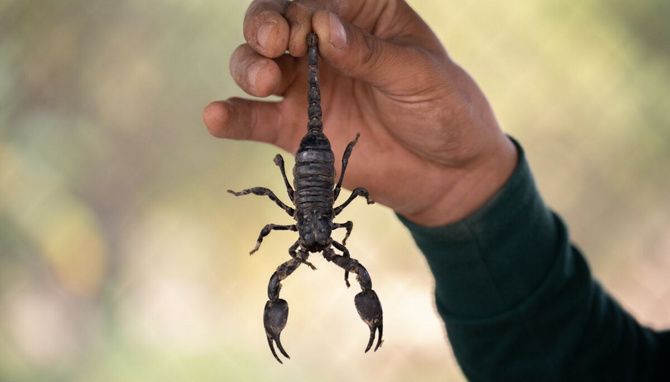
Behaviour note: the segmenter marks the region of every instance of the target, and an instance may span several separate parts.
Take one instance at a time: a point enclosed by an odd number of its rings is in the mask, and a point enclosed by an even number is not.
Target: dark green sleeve
[[[567,228],[560,218],[545,206],[536,188],[522,148],[515,142],[520,155],[517,168],[502,190],[474,214],[456,223],[436,228],[421,227],[401,218],[425,256],[434,276],[437,308],[446,325],[448,336],[459,364],[470,381],[634,381],[661,380],[654,365],[660,363],[661,342],[669,337],[641,326],[610,297],[592,277],[585,259],[578,249],[570,244]]]

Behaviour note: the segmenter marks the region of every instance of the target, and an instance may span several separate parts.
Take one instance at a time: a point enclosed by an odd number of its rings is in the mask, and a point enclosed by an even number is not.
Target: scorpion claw
[[[278,338],[275,340],[269,336],[268,337],[268,343],[272,353],[276,360],[281,364],[283,364],[282,360],[279,358],[277,354],[273,345],[273,341],[276,342],[278,348],[281,353],[282,354],[288,359],[290,359],[289,355],[286,352],[283,348]]]
[[[366,354],[372,346],[374,341],[377,330],[379,334],[374,351],[376,351],[383,343],[382,337],[383,333],[383,317],[381,304],[377,295],[373,290],[370,290],[361,292],[355,296],[355,304],[359,314],[362,319],[370,328],[370,338],[365,350]]]
[[[288,314],[288,303],[282,299],[278,299],[276,300],[269,300],[266,304],[264,311],[264,325],[269,346],[273,355],[279,363],[283,363],[276,353],[273,344],[275,342],[279,350],[286,358],[291,359],[284,349],[280,341],[280,335],[287,322]]]
[[[283,363],[279,357],[277,355],[273,345],[272,339],[269,337],[267,337],[269,346],[273,355],[277,361],[281,364],[283,364]]]

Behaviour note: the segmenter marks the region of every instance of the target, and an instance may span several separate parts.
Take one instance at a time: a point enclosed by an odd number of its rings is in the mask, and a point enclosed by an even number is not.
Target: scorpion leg
[[[382,345],[383,327],[383,314],[380,301],[376,293],[372,288],[372,284],[371,279],[365,267],[356,260],[348,256],[348,252],[342,244],[333,241],[333,246],[341,251],[345,252],[345,256],[335,254],[332,248],[325,249],[323,253],[325,258],[346,270],[357,274],[357,280],[361,287],[362,291],[355,296],[355,305],[359,314],[362,319],[370,328],[370,337],[365,352],[369,351],[374,342],[376,331],[379,335],[374,350],[375,351]]]
[[[268,295],[269,299],[264,308],[264,326],[269,346],[273,355],[279,363],[283,363],[276,353],[273,343],[276,343],[279,350],[286,358],[290,358],[280,342],[280,335],[287,322],[288,316],[288,303],[284,300],[279,298],[279,294],[281,287],[281,281],[285,279],[299,267],[307,256],[307,254],[301,252],[301,259],[297,258],[291,259],[280,265],[273,274],[270,279],[268,287]]]
[[[236,196],[240,196],[244,195],[251,194],[262,196],[267,196],[273,201],[280,207],[286,211],[291,217],[293,217],[295,210],[285,204],[270,190],[266,188],[262,187],[252,187],[254,188],[245,189],[241,191],[237,192],[232,190],[228,190],[228,192]]]
[[[354,146],[357,142],[361,134],[357,134],[354,140],[350,142],[346,148],[342,158],[342,166],[340,176],[337,184],[334,189],[334,200],[337,200],[341,189],[341,185],[343,180],[345,171],[348,163],[348,160],[350,156]]]
[[[349,197],[343,204],[338,207],[334,208],[334,215],[336,216],[346,207],[358,196],[363,196],[367,199],[367,204],[373,204],[374,202],[370,197],[368,192],[365,188],[359,187],[354,189]]]
[[[289,197],[292,203],[294,200],[294,191],[290,184],[290,183],[287,178],[285,170],[284,160],[281,154],[277,154],[274,159],[274,163],[279,167],[284,181],[287,188],[287,190]]]
[[[342,242],[343,245],[346,245],[346,241],[350,235],[353,228],[353,223],[352,221],[348,221],[345,223],[334,223],[333,228],[334,229],[342,228],[346,228],[346,234]]]
[[[296,225],[285,225],[267,224],[262,229],[257,240],[256,245],[252,251],[250,251],[250,255],[256,252],[259,248],[262,242],[264,237],[268,235],[273,230],[284,230],[297,231]]]

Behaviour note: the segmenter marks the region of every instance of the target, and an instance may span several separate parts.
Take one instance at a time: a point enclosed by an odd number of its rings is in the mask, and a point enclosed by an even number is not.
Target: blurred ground
[[[0,3],[0,379],[10,381],[356,381],[462,381],[433,306],[432,281],[422,257],[390,210],[360,203],[344,213],[357,224],[349,248],[371,271],[385,310],[385,343],[381,352],[362,355],[368,334],[352,303],[356,288],[344,289],[341,272],[315,257],[318,273],[301,268],[285,284],[282,294],[291,304],[291,318],[281,338],[293,359],[281,367],[271,358],[261,323],[267,280],[296,238],[286,233],[273,233],[254,257],[247,256],[263,223],[287,223],[284,212],[266,200],[236,200],[224,190],[259,185],[282,189],[281,177],[271,161],[277,150],[266,145],[218,140],[210,136],[200,122],[200,111],[210,101],[240,94],[227,73],[228,56],[242,40],[241,25],[247,4],[223,1],[89,0],[53,1],[5,0]],[[472,74],[489,97],[505,130],[523,143],[546,201],[568,221],[574,241],[585,251],[597,277],[639,320],[654,327],[670,326],[670,197],[670,110],[670,28],[667,23],[668,3],[657,0],[635,2],[593,0],[576,3],[548,0],[512,5],[507,2],[472,1],[464,2],[410,1],[437,33],[453,57]]]

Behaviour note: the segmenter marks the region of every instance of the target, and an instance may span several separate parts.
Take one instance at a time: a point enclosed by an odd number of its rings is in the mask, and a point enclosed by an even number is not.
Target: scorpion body
[[[296,220],[296,224],[287,225],[267,224],[261,231],[252,254],[258,250],[264,237],[274,230],[298,231],[300,237],[289,249],[290,259],[279,266],[270,278],[268,289],[268,299],[264,311],[264,325],[269,346],[274,357],[282,363],[275,350],[273,343],[286,358],[290,358],[280,342],[280,335],[288,320],[288,303],[279,297],[282,282],[302,264],[316,269],[308,260],[309,253],[321,252],[326,260],[334,263],[345,270],[345,284],[349,287],[348,277],[350,272],[356,273],[362,291],[355,296],[355,305],[361,318],[370,327],[370,337],[365,352],[370,351],[378,330],[376,350],[382,345],[383,321],[381,304],[374,290],[367,270],[356,260],[351,257],[345,245],[353,227],[353,222],[335,223],[333,219],[358,196],[364,196],[369,204],[373,203],[366,188],[356,188],[342,205],[333,207],[340,193],[342,182],[349,158],[359,135],[347,146],[342,158],[342,167],[338,182],[335,183],[336,173],[334,163],[335,159],[329,140],[323,132],[322,115],[320,104],[317,35],[311,32],[308,36],[308,118],[307,133],[302,139],[295,157],[293,172],[294,181],[292,188],[286,175],[283,157],[278,153],[273,161],[280,169],[289,197],[295,208],[285,205],[269,188],[255,187],[237,192],[227,190],[236,196],[251,194],[267,196]],[[345,227],[346,233],[341,243],[331,239],[332,230]],[[343,254],[336,254],[333,247]]]

